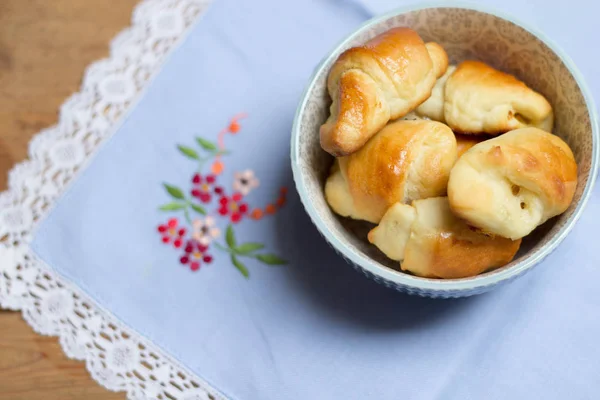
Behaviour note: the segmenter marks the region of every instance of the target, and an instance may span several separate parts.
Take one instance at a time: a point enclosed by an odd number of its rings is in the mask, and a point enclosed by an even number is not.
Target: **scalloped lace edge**
[[[21,312],[26,322],[39,334],[57,336],[64,352],[69,358],[84,360],[93,379],[108,390],[126,392],[128,399],[180,399],[191,400],[224,399],[223,395],[142,336],[138,334],[96,303],[80,289],[58,275],[48,266],[36,258],[29,247],[33,231],[67,187],[85,167],[104,141],[111,137],[127,111],[133,109],[144,89],[157,74],[173,49],[180,45],[212,0],[144,0],[135,7],[131,25],[116,36],[111,43],[109,57],[88,65],[80,90],[65,101],[61,108],[58,124],[36,134],[29,143],[29,159],[14,166],[9,173],[9,188],[0,194],[0,307]]]

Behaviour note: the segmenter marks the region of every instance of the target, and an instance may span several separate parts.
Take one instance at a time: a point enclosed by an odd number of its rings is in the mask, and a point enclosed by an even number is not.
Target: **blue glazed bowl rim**
[[[345,257],[356,265],[376,276],[400,286],[434,292],[465,291],[492,286],[515,277],[536,265],[556,249],[570,232],[580,217],[591,195],[598,173],[599,142],[598,117],[592,96],[582,75],[570,57],[555,43],[542,32],[506,13],[487,6],[458,1],[437,1],[399,7],[367,21],[341,41],[318,66],[313,73],[303,94],[294,119],[291,138],[291,162],[294,181],[304,207],[312,221],[328,242]],[[417,277],[391,269],[376,262],[366,255],[351,249],[332,233],[321,218],[309,198],[300,169],[299,141],[301,117],[306,108],[310,93],[316,84],[316,80],[326,66],[359,34],[395,16],[431,8],[460,8],[489,14],[508,21],[524,29],[539,39],[559,57],[575,79],[584,97],[592,128],[592,157],[590,174],[579,203],[570,218],[552,238],[541,248],[537,250],[526,259],[509,268],[501,269],[485,274],[473,277],[460,279],[440,280]]]

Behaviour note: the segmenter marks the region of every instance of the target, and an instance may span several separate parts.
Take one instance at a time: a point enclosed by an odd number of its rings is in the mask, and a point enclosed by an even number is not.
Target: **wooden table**
[[[28,141],[41,129],[57,123],[57,111],[64,100],[79,88],[85,67],[93,61],[108,56],[108,42],[121,30],[129,24],[132,11],[138,0],[0,0],[0,191],[5,190],[8,169],[26,157]],[[124,394],[110,393],[90,379],[83,363],[69,360],[63,354],[56,338],[43,337],[35,334],[18,313],[0,311],[0,399],[14,400],[125,399]]]

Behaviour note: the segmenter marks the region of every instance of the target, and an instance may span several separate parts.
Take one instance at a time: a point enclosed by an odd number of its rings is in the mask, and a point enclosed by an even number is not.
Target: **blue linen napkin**
[[[422,399],[596,399],[600,349],[596,344],[600,329],[599,257],[592,240],[600,213],[600,187],[595,191],[580,222],[558,250],[541,267],[512,284],[485,295],[466,299],[442,301],[407,296],[385,288],[356,273],[325,244],[304,212],[293,186],[289,164],[289,134],[298,99],[313,69],[332,46],[382,7],[393,3],[331,0],[275,1],[217,0],[180,48],[176,50],[136,108],[40,225],[32,245],[38,256],[133,329],[140,332],[231,399]],[[595,89],[599,88],[592,57],[579,43],[569,48]],[[559,9],[539,21],[572,38],[583,29],[574,23],[564,30]],[[524,2],[502,2],[508,11],[522,7]]]

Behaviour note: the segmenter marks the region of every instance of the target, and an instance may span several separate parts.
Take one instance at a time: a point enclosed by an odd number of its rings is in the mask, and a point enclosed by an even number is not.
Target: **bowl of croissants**
[[[595,109],[589,91],[572,61],[548,39],[509,16],[475,6],[452,6],[447,3],[440,7],[420,7],[398,10],[366,22],[332,51],[316,69],[297,110],[292,135],[291,161],[296,186],[306,211],[327,242],[361,272],[387,286],[413,294],[445,298],[480,294],[522,275],[550,255],[571,230],[585,207],[597,174],[599,140]]]

